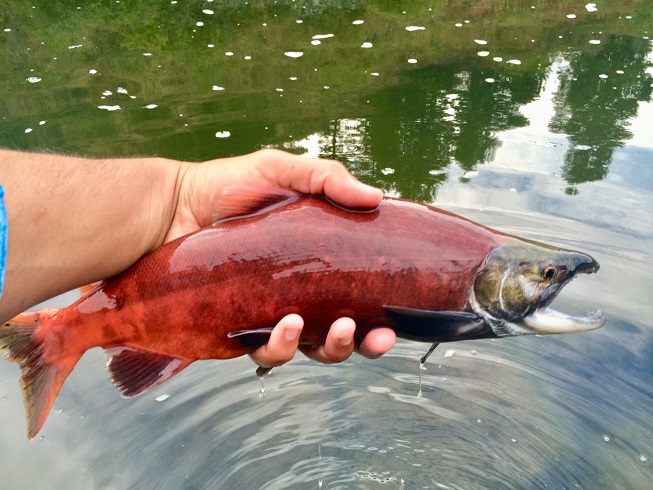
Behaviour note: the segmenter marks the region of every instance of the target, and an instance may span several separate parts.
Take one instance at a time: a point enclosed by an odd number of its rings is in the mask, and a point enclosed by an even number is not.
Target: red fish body
[[[66,309],[23,314],[5,325],[0,333],[0,346],[10,360],[21,364],[30,438],[38,432],[65,378],[86,350],[98,346],[107,349],[109,371],[119,389],[127,396],[139,394],[166,380],[195,360],[232,358],[246,354],[266,342],[271,328],[288,313],[299,313],[306,323],[299,342],[314,345],[323,344],[332,321],[345,315],[357,321],[356,340],[377,326],[390,326],[402,337],[438,341],[438,333],[423,335],[410,329],[411,324],[388,312],[387,305],[425,312],[470,312],[470,295],[478,273],[492,249],[522,242],[436,208],[402,200],[386,199],[372,212],[355,212],[342,209],[320,197],[301,197],[244,217],[222,221],[171,242],[145,256],[127,270],[103,283]]]

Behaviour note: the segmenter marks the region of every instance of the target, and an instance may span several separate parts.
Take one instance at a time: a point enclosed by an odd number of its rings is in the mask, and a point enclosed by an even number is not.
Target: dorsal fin
[[[295,192],[287,190],[263,186],[247,185],[236,185],[226,187],[221,197],[219,210],[214,217],[214,223],[220,221],[230,218],[248,216],[265,212],[297,200],[301,195]]]
[[[169,379],[189,365],[192,361],[149,351],[139,350],[130,347],[120,346],[106,349],[107,361],[107,369],[114,384],[124,396],[131,397],[139,395],[155,387]]]

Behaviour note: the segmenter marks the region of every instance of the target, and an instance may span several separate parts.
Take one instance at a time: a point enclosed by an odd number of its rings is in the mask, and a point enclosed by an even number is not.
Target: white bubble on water
[[[42,79],[38,77],[28,77],[26,80],[30,83],[37,83],[41,81]]]
[[[26,128],[24,132],[27,133],[29,133],[33,131],[33,129],[31,128]]]
[[[39,125],[43,125],[47,122],[44,120],[40,121],[39,120]]]
[[[214,48],[214,44],[208,44],[207,47],[210,48]]]
[[[408,58],[407,62],[413,64],[417,63],[417,60],[413,58],[409,59]]]
[[[317,34],[313,36],[312,35],[312,39],[318,40],[319,39],[325,39],[334,37],[334,34],[330,34],[332,33],[328,34]]]
[[[321,44],[321,41],[319,40],[312,40],[311,43],[313,45],[317,45]]]
[[[112,92],[108,90],[104,90],[106,91],[102,92],[102,95],[107,96],[113,95],[112,94]]]
[[[215,85],[212,88],[212,90],[217,91],[221,91],[225,90],[225,88],[221,86]]]
[[[502,59],[504,58],[496,56],[498,57],[492,57],[493,61],[500,62],[504,60]]]
[[[200,27],[204,26],[204,23],[200,21],[198,21],[197,23],[196,21],[196,26]]]
[[[385,175],[389,175],[394,174],[395,170],[395,169],[387,167],[382,169],[381,168],[381,173]]]
[[[379,76],[379,73],[377,72],[371,72],[370,75],[373,76]]]
[[[421,26],[407,26],[405,29],[410,32],[416,31],[425,30],[425,27]]]
[[[593,40],[589,40],[589,44],[597,45],[601,44],[601,41],[600,40],[592,39]]]
[[[90,69],[89,72],[89,74],[97,74],[97,70],[93,69]]]
[[[218,138],[226,138],[230,137],[231,134],[230,131],[219,131],[215,133],[215,137]]]
[[[507,61],[507,63],[516,65],[520,65],[521,63],[521,61],[517,59],[511,59]]]
[[[589,12],[594,12],[598,11],[598,9],[596,3],[589,3],[585,5],[585,9]]]
[[[152,53],[147,52],[142,54],[144,55],[142,56],[148,56],[146,57],[152,56]]]
[[[364,42],[363,44],[362,42],[361,48],[369,48],[373,47],[373,44],[370,42]]]
[[[296,51],[298,52],[292,51],[291,51],[284,52],[284,55],[291,58],[298,58],[302,56],[303,56],[304,53],[302,52]]]
[[[234,53],[229,51],[224,53],[226,54],[224,55],[229,56],[233,56]]]
[[[490,83],[494,83],[496,79],[489,77],[485,79],[485,82]]]
[[[454,349],[447,349],[444,354],[444,357],[452,357],[454,355],[455,351]]]
[[[605,442],[609,442],[610,441],[610,437],[608,435],[604,435],[603,438],[603,439]]]
[[[476,39],[473,41],[477,44],[482,45],[486,45],[487,43],[487,41],[486,40]]]
[[[158,107],[158,105],[156,104],[151,104],[144,106],[144,108],[149,109],[153,109]]]
[[[245,58],[243,59],[247,60],[251,60],[252,58],[251,56],[247,55],[243,57]]]
[[[355,25],[360,25],[364,23],[364,20],[355,20],[351,23]]]
[[[455,27],[461,27],[464,25],[461,23],[457,23],[456,22]]]
[[[168,393],[163,395],[161,395],[156,398],[155,397],[155,401],[160,402],[167,400],[169,397]]]
[[[485,57],[489,56],[490,52],[488,51],[480,51],[476,54],[481,57]]]
[[[209,9],[204,9],[201,11],[205,14],[209,15],[213,15],[214,13],[214,11]]]
[[[119,110],[122,108],[118,105],[109,106],[107,105],[102,105],[97,107],[100,109],[101,109],[109,111],[114,111]]]
[[[626,73],[622,70],[616,70],[616,73],[619,74],[623,74]]]
[[[606,74],[599,74],[599,76],[598,74],[599,78],[603,79],[607,79],[608,77],[608,75]]]
[[[643,455],[640,455],[638,459],[639,459],[640,462],[644,463],[648,461],[647,457]]]
[[[576,15],[574,14],[567,14],[566,17],[570,19],[575,19],[576,17]]]
[[[5,27],[4,32],[11,32],[11,29],[10,28],[6,28]]]

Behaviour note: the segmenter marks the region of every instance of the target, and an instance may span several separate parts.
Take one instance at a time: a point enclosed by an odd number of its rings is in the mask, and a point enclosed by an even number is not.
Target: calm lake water
[[[121,399],[104,372],[104,356],[99,349],[88,352],[67,381],[39,438],[27,443],[17,367],[0,361],[0,470],[3,488],[148,489],[251,488],[648,489],[653,481],[653,107],[653,2],[459,1],[145,1],[32,2],[13,0],[0,6],[0,147],[97,156],[157,155],[196,162],[270,147],[342,160],[358,177],[395,195],[434,204],[503,231],[590,253],[601,263],[600,273],[574,281],[555,302],[556,308],[578,315],[600,307],[609,319],[604,329],[584,334],[466,342],[438,347],[422,372],[423,395],[418,397],[418,359],[429,346],[403,340],[387,355],[373,362],[356,356],[338,366],[319,365],[300,356],[265,379],[264,394],[249,358],[197,363],[157,389],[135,399]],[[72,293],[49,303],[63,306],[75,298]]]

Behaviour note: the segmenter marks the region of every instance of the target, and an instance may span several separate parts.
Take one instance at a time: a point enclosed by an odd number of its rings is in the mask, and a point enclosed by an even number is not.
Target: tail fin
[[[17,316],[0,327],[0,352],[8,360],[21,366],[22,374],[20,381],[26,411],[28,438],[33,439],[41,429],[58,394],[64,381],[70,373],[81,356],[71,356],[61,359],[57,359],[55,363],[47,363],[43,356],[44,348],[44,342],[37,338],[35,334],[39,327],[50,319],[58,309],[52,308],[35,312],[27,312]]]

